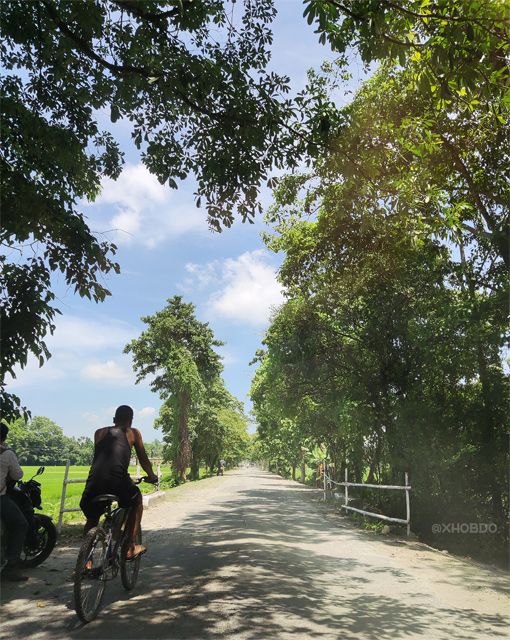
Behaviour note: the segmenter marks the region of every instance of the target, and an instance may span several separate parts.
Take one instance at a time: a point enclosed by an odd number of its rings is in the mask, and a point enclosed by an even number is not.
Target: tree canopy
[[[41,416],[35,416],[29,421],[20,418],[9,424],[9,432],[7,436],[7,444],[15,453],[21,466],[28,465],[64,465],[69,459],[72,465],[86,466],[92,463],[94,452],[94,445],[91,439],[87,437],[71,438],[64,435],[62,429],[48,418]]]
[[[285,160],[279,146],[270,142],[282,133],[273,123],[289,117],[289,105],[279,99],[288,81],[263,72],[269,56],[267,46],[271,39],[268,25],[274,13],[271,0],[244,3],[239,20],[232,22],[229,4],[217,0],[166,2],[40,0],[5,3],[2,12],[2,153],[1,157],[4,266],[2,274],[2,387],[7,373],[14,374],[14,365],[25,366],[28,354],[33,352],[42,362],[49,357],[43,338],[54,329],[55,305],[49,274],[61,270],[66,282],[79,294],[101,302],[109,293],[100,276],[120,270],[113,258],[116,248],[107,238],[92,231],[78,208],[79,199],[95,200],[104,175],[115,179],[121,172],[123,155],[110,132],[101,130],[98,115],[106,110],[113,123],[122,117],[131,123],[133,140],[149,170],[174,189],[191,172],[197,179],[197,205],[203,196],[213,229],[231,224],[236,206],[245,220],[254,213],[258,186],[268,164],[279,161],[281,166],[294,162],[289,151]],[[17,416],[19,399],[4,393],[2,409],[6,418]]]
[[[228,0],[92,0],[84,4],[81,0],[23,0],[3,4],[1,24],[2,81],[2,247],[2,351],[1,382],[33,352],[42,364],[49,356],[43,337],[54,329],[56,309],[50,274],[59,270],[75,292],[99,302],[110,294],[101,276],[121,269],[114,259],[116,249],[108,238],[90,229],[78,206],[80,199],[95,200],[103,177],[117,178],[122,168],[123,154],[110,132],[99,126],[99,114],[107,112],[112,123],[121,119],[130,123],[133,140],[149,170],[173,189],[189,174],[196,178],[196,204],[205,206],[212,229],[230,226],[236,214],[248,221],[259,210],[258,191],[274,170],[291,169],[313,160],[328,143],[340,123],[335,106],[312,87],[293,99],[289,97],[289,80],[267,70],[272,42],[271,24],[277,8],[273,0],[235,2]],[[404,66],[415,65],[408,80],[416,92],[446,113],[472,109],[470,119],[463,122],[478,132],[476,146],[493,149],[492,165],[502,159],[497,140],[486,138],[487,123],[505,123],[508,107],[508,6],[498,0],[393,2],[305,0],[303,13],[320,38],[346,61],[352,46],[366,64],[386,59]],[[480,157],[473,152],[468,172],[476,187],[470,197],[485,223],[487,203],[474,200],[482,192],[473,172]],[[407,126],[423,125],[424,144],[437,147],[439,137],[428,116]],[[6,418],[19,415],[19,399],[2,391],[2,409]],[[466,149],[456,147],[439,161],[452,161],[462,174]],[[497,224],[490,232],[500,247],[504,247],[504,231]],[[488,195],[501,197],[499,186]]]
[[[414,72],[413,85],[424,95],[432,95],[443,108],[449,104],[494,96],[498,99],[504,98],[508,107],[509,72],[508,61],[510,12],[507,4],[498,0],[471,0],[467,2],[454,2],[450,0],[409,0],[405,2],[360,0],[345,2],[341,0],[306,0],[304,13],[309,23],[316,25],[321,42],[330,44],[334,51],[345,53],[354,43],[363,61],[368,64],[373,61],[390,60],[397,61],[403,69],[415,60],[425,63]],[[503,116],[500,112],[492,112],[493,117]]]

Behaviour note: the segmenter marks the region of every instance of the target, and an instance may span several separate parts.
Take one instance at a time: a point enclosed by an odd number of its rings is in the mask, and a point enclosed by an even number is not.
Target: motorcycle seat
[[[108,502],[117,501],[117,503],[120,499],[117,495],[111,494],[100,494],[92,499],[92,503],[97,502]]]

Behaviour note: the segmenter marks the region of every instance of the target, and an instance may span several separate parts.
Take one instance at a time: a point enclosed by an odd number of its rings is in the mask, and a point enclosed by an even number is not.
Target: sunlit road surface
[[[166,501],[144,512],[144,539],[150,551],[143,557],[138,584],[131,594],[125,593],[118,579],[107,585],[103,607],[97,619],[84,627],[78,622],[72,604],[72,584],[67,575],[38,607],[37,595],[31,596],[28,585],[9,587],[1,629],[2,637],[52,640],[56,638],[109,639],[280,639],[407,640],[416,638],[478,640],[508,638],[510,626],[509,580],[503,573],[433,550],[419,543],[389,536],[376,536],[360,531],[347,520],[321,507],[321,492],[254,468],[244,468],[221,477],[182,486]],[[47,561],[44,575],[51,571],[51,558]],[[68,550],[72,564],[74,550]]]

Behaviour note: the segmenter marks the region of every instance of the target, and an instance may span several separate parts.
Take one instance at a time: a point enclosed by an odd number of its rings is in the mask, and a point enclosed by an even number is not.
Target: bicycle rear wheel
[[[121,579],[123,586],[126,590],[131,590],[135,587],[139,571],[141,559],[140,555],[134,560],[126,560],[126,555],[129,544],[129,541],[125,538],[122,545],[121,552],[121,559],[120,563]],[[140,545],[142,542],[142,536],[141,525],[135,539],[135,544]]]
[[[106,536],[104,530],[98,526],[88,532],[81,546],[77,560],[74,577],[74,602],[77,615],[83,623],[88,623],[97,616],[102,600],[106,583],[106,573],[104,569],[106,552]]]

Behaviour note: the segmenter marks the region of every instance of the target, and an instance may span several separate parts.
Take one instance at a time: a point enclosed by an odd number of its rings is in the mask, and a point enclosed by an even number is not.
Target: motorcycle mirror
[[[36,474],[37,476],[42,474],[44,472],[45,468],[44,466],[41,466],[38,470]]]

